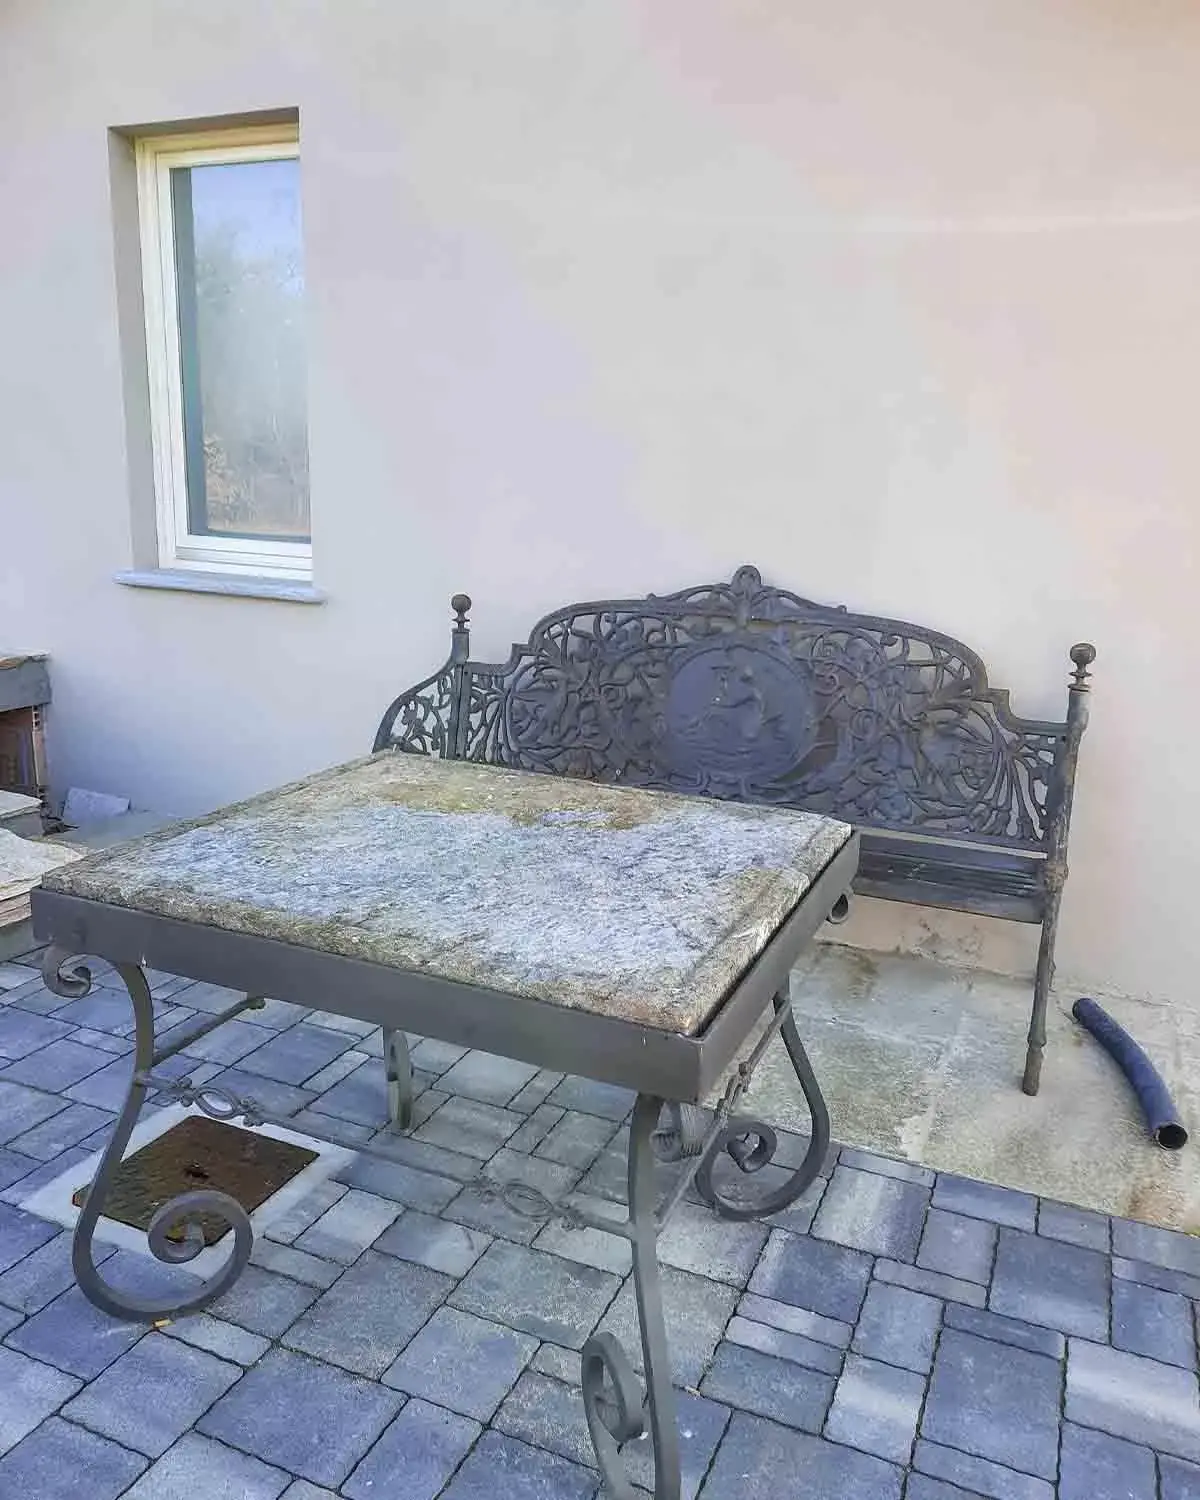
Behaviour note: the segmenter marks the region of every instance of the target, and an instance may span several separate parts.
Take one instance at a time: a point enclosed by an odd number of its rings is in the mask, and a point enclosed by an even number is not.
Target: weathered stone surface
[[[218,813],[90,856],[45,882],[54,890],[313,947],[688,1033],[699,1028],[851,833],[847,825],[811,814],[598,785],[578,779],[534,776],[458,761],[385,753],[319,775]],[[576,899],[558,906],[553,924],[545,922],[546,890],[574,891]]]

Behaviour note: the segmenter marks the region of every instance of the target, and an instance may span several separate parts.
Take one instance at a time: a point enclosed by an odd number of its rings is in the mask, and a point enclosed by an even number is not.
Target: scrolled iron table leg
[[[658,1211],[653,1140],[664,1101],[642,1094],[637,1100],[631,1125],[628,1165],[628,1221],[620,1230],[631,1241],[634,1285],[646,1382],[645,1393],[625,1349],[610,1332],[592,1334],[582,1350],[582,1390],[587,1421],[608,1497],[612,1500],[635,1500],[636,1491],[621,1453],[622,1445],[643,1433],[648,1422],[654,1460],[654,1500],[679,1500],[681,1481],[679,1442],[662,1299],[657,1240],[661,1224]]]
[[[130,996],[135,1018],[134,1057],[129,1091],[82,1206],[73,1236],[72,1265],[78,1284],[89,1301],[112,1316],[127,1320],[152,1322],[183,1316],[210,1304],[232,1286],[250,1259],[254,1233],[246,1210],[228,1194],[204,1190],[185,1193],[162,1205],[151,1220],[147,1234],[150,1251],[161,1262],[180,1265],[194,1259],[205,1246],[197,1221],[201,1215],[218,1215],[233,1228],[233,1245],[223,1266],[185,1298],[142,1298],[114,1287],[99,1274],[92,1248],[95,1230],[147,1093],[147,1081],[155,1060],[153,1001],[145,975],[139,966],[119,964],[114,965]],[[51,946],[43,959],[43,978],[51,992],[75,999],[87,994],[93,976],[72,954]],[[170,1238],[182,1227],[183,1239]]]
[[[831,1133],[828,1109],[794,1021],[789,992],[785,987],[773,999],[780,1034],[809,1107],[812,1128],[809,1148],[802,1163],[777,1189],[750,1203],[725,1197],[712,1176],[719,1157],[727,1154],[741,1173],[752,1174],[771,1162],[778,1146],[776,1132],[764,1122],[738,1116],[731,1117],[708,1146],[694,1180],[698,1193],[717,1214],[730,1220],[749,1220],[778,1213],[796,1201],[818,1176],[827,1155]]]

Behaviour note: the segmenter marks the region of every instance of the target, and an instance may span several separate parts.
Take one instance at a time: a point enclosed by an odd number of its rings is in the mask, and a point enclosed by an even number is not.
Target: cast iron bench
[[[393,701],[383,717],[373,745],[534,771],[809,810],[842,819],[863,831],[856,893],[1042,925],[1023,1083],[1027,1095],[1038,1091],[1078,750],[1087,719],[1088,669],[1096,654],[1092,644],[1075,644],[1066,722],[1021,719],[1010,710],[1007,691],[990,688],[982,659],[960,642],[935,630],[818,604],[763,584],[758,569],[744,565],[729,582],[696,587],[662,597],[572,604],[545,616],[503,664],[469,659],[468,596],[455,595],[451,655],[444,667]]]

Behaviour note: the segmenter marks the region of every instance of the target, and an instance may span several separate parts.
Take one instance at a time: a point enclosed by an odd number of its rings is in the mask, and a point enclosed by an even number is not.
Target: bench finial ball
[[[1090,643],[1084,642],[1075,644],[1070,651],[1070,657],[1075,666],[1074,676],[1076,685],[1083,686],[1086,682],[1089,676],[1088,668],[1096,657],[1096,648]]]
[[[467,622],[467,616],[472,606],[472,601],[469,595],[462,593],[456,593],[451,600],[451,605],[456,617],[456,628],[465,629]]]

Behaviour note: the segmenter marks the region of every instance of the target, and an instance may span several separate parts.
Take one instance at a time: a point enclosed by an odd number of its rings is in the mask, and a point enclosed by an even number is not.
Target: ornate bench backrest
[[[375,746],[454,756],[518,768],[800,808],[837,816],[860,827],[995,844],[1046,853],[1051,823],[1069,790],[1075,724],[1018,719],[1009,708],[1007,691],[989,688],[982,659],[956,640],[922,627],[821,605],[764,585],[756,568],[742,567],[731,581],[661,597],[571,605],[546,616],[503,665],[468,660],[467,596],[457,596],[452,656],[444,669],[395,701],[382,721]],[[1083,693],[1092,648],[1075,647],[1076,687]]]

